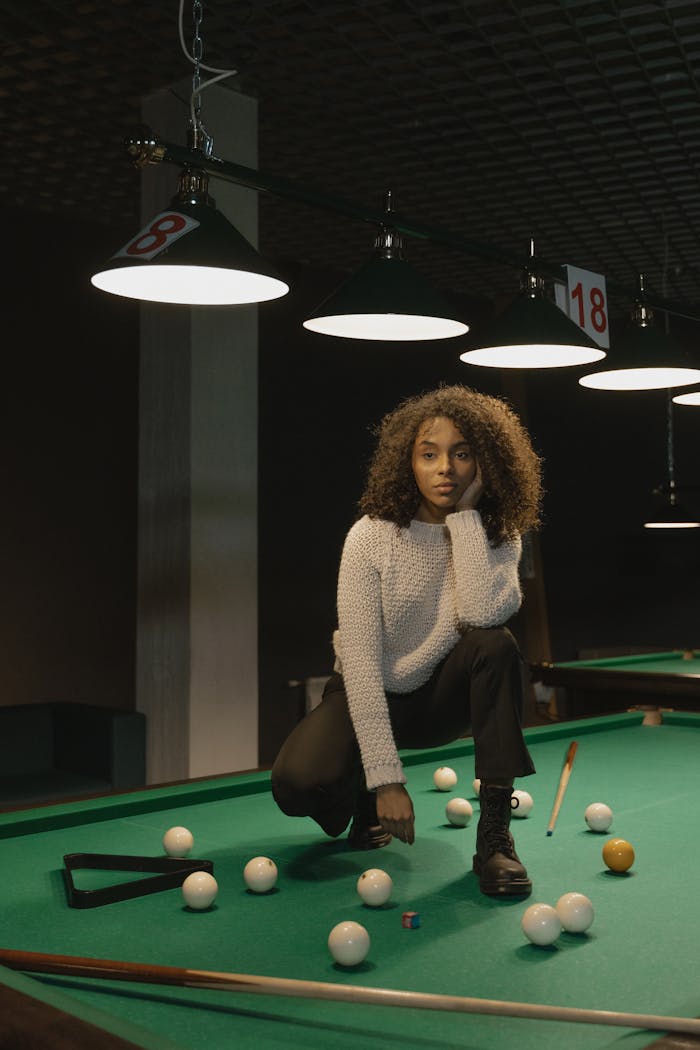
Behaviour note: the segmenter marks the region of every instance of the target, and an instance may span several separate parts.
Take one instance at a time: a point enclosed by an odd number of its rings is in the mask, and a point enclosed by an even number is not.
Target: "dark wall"
[[[552,372],[527,379],[530,430],[545,459],[546,496],[544,525],[541,536],[552,648],[555,659],[574,659],[581,649],[615,647],[687,647],[700,645],[700,530],[645,530],[641,523],[652,504],[651,491],[667,479],[667,391],[618,393],[583,389],[572,376]],[[700,410],[674,405],[673,416],[676,479],[679,486],[697,488],[681,495],[697,515],[700,492]]]
[[[3,291],[2,450],[3,475],[2,554],[0,617],[0,704],[51,700],[78,701],[125,707],[134,705],[134,643],[136,515],[138,308],[99,293],[88,284],[93,264],[104,260],[128,233],[32,213],[2,213],[5,256]]]

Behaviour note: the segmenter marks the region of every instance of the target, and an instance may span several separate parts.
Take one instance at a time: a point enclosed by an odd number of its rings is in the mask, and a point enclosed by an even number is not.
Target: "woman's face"
[[[477,462],[465,438],[449,418],[438,417],[422,423],[415,438],[412,454],[412,469],[421,498],[420,504],[415,516],[419,520],[432,523],[444,522],[446,515],[454,510],[465,491],[474,479],[477,471]]]

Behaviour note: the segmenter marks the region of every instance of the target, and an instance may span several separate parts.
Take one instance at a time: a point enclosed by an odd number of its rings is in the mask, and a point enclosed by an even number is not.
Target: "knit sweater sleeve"
[[[447,515],[446,523],[451,539],[456,591],[456,610],[459,622],[464,626],[491,627],[503,624],[519,610],[522,599],[518,570],[522,547],[519,535],[494,548],[490,544],[477,510],[468,510]]]
[[[383,682],[382,667],[382,621],[380,568],[387,531],[378,523],[363,518],[350,531],[346,540],[341,560],[338,585],[338,631],[336,646],[340,660],[350,714],[360,749],[367,786],[372,789],[384,784],[406,782],[394,739]]]

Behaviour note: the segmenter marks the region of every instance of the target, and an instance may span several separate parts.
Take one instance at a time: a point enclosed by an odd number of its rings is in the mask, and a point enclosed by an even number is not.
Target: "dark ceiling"
[[[514,264],[526,255],[531,234],[544,261],[570,263],[605,274],[609,281],[633,289],[641,270],[654,293],[689,305],[700,316],[700,202],[696,170],[700,155],[698,80],[700,73],[700,4],[695,0],[657,2],[453,0],[439,2],[259,0],[253,4],[203,0],[204,62],[240,70],[234,86],[259,100],[260,170],[359,201],[376,211],[388,186],[395,191],[400,212],[423,224],[444,226],[470,241],[494,246]],[[122,212],[138,223],[138,176],[125,157],[121,140],[139,124],[139,97],[192,75],[177,38],[178,0],[15,0],[2,3],[2,61],[0,68],[5,156],[0,177],[6,204],[115,222]],[[373,232],[364,224],[264,194],[260,206],[260,247],[274,257],[327,266],[353,270],[367,255]],[[491,296],[516,290],[514,269],[418,240],[409,244],[409,258],[445,288]],[[185,0],[185,35],[191,41],[192,3]]]

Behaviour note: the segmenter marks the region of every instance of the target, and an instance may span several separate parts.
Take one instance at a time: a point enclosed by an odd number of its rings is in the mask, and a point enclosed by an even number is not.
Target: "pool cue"
[[[237,992],[399,1007],[520,1018],[618,1026],[667,1032],[671,1031],[700,1035],[700,1019],[621,1012],[484,999],[303,980],[230,973],[73,956],[66,956],[6,949],[0,949],[0,964],[17,970],[75,976]]]
[[[578,745],[574,740],[569,746],[560,778],[558,787],[546,834],[550,837],[553,833],[554,829],[571,773],[572,768]]]

